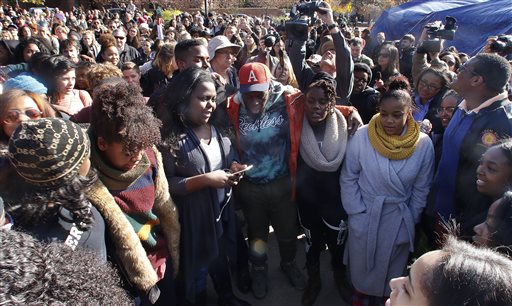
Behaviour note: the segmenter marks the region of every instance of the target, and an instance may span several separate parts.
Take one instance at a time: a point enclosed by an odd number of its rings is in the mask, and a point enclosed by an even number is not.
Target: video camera
[[[307,16],[312,20],[314,20],[314,14],[315,12],[319,12],[320,5],[323,1],[306,1],[301,3],[300,3],[295,6],[296,11],[296,15],[297,13],[301,16]]]
[[[441,39],[448,40],[453,40],[457,29],[456,19],[450,16],[446,16],[444,25],[439,21],[429,23],[424,27],[427,31],[428,39],[422,42],[422,44],[418,47],[417,52],[422,53],[439,52],[441,49]]]
[[[324,13],[320,8],[323,1],[315,1],[305,0],[292,7],[290,14],[290,18],[292,19],[286,22],[285,27],[287,34],[287,38],[291,40],[307,40],[308,36],[308,27],[314,24],[316,20],[315,16],[315,12]]]
[[[280,39],[280,35],[276,31],[270,30],[269,33],[264,36],[263,37],[265,47],[270,48],[274,46]]]
[[[507,55],[511,53],[512,53],[512,35],[499,35],[497,39],[490,45],[490,48],[491,52],[495,52],[503,56]]]

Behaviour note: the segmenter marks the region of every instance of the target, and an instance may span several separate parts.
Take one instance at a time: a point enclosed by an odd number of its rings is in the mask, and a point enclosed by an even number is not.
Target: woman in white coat
[[[428,136],[420,132],[420,128],[411,115],[412,101],[407,85],[402,81],[393,81],[379,103],[379,113],[372,118],[369,124],[359,129],[349,142],[340,179],[342,200],[343,205],[348,215],[349,232],[344,261],[349,267],[352,282],[357,291],[366,295],[377,297],[386,297],[390,295],[389,280],[404,274],[409,253],[413,251],[415,225],[419,220],[426,201],[433,174],[434,152],[432,142]],[[370,299],[380,304],[379,298]]]

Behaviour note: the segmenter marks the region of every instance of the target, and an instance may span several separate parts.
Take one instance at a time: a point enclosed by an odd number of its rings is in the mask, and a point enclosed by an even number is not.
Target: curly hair
[[[66,245],[61,243],[46,244],[39,242],[33,237],[27,234],[13,230],[9,231],[0,231],[0,239],[1,243],[0,256],[0,305],[132,305],[133,301],[120,285],[120,279],[115,270],[109,264],[100,262],[95,253],[79,248],[73,250]]]
[[[108,48],[112,46],[117,46],[117,43],[115,37],[111,34],[101,34],[98,41],[100,43],[101,47],[99,54],[103,54],[104,51]]]
[[[160,133],[161,121],[154,116],[152,109],[148,106],[140,91],[123,80],[117,80],[111,85],[105,84],[96,89],[92,106],[92,112],[91,131],[95,139],[101,137],[109,143],[117,142],[123,143],[127,154],[131,154],[156,144],[160,143]]]
[[[28,229],[44,223],[52,222],[62,206],[70,212],[73,221],[79,230],[85,231],[92,228],[95,220],[90,209],[91,204],[84,193],[97,181],[97,175],[92,169],[88,176],[84,177],[77,175],[64,186],[53,188],[44,187],[38,188],[27,183],[12,170],[14,180],[8,183],[10,186],[8,195],[4,197],[6,209],[16,221],[17,226]]]
[[[86,77],[88,84],[90,90],[93,90],[98,85],[100,81],[110,78],[117,77],[121,78],[123,75],[121,70],[117,67],[112,64],[107,62],[107,63],[96,64],[92,66],[87,73]]]

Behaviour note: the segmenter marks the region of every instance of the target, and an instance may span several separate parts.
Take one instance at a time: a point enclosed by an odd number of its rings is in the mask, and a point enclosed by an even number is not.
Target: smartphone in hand
[[[248,165],[247,167],[241,170],[231,173],[232,175],[236,175],[241,174],[253,168],[253,165]]]

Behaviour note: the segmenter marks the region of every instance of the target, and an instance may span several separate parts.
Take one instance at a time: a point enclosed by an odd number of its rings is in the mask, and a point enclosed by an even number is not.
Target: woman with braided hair
[[[412,116],[412,100],[405,82],[395,80],[390,83],[389,89],[381,98],[379,104],[379,113],[372,118],[369,124],[358,130],[349,143],[340,179],[342,202],[348,216],[348,236],[344,262],[348,264],[353,285],[358,292],[371,296],[371,304],[383,303],[382,297],[390,296],[389,282],[391,278],[400,276],[404,273],[409,255],[413,250],[414,243],[415,227],[426,204],[426,200],[433,174],[434,158],[434,150],[430,138],[422,132]]]
[[[334,278],[337,288],[346,301],[350,302],[350,286],[347,281],[345,273],[345,267],[342,262],[343,250],[343,244],[339,235],[345,230],[346,213],[341,205],[340,188],[338,181],[348,138],[347,123],[343,115],[336,107],[336,81],[329,75],[320,71],[306,90],[304,102],[304,116],[301,135],[297,172],[297,189],[296,198],[300,221],[306,235],[308,247],[306,257],[306,264],[308,275],[308,283],[302,297],[302,305],[313,305],[321,289],[320,266],[320,255],[327,245],[330,252]]]

